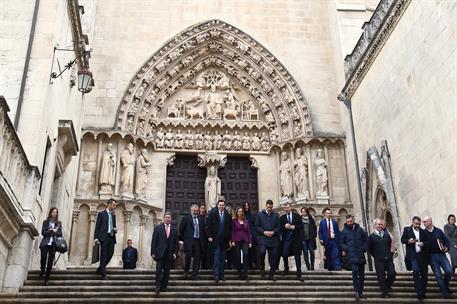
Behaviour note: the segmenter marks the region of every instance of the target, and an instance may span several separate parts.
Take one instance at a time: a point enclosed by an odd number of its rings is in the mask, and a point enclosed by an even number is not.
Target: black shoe
[[[219,282],[219,277],[215,277],[214,279],[217,285]]]
[[[281,275],[284,276],[289,274],[289,270],[284,270]]]
[[[103,280],[108,280],[108,277],[105,275],[104,275],[100,278]]]
[[[167,291],[167,287],[163,287],[158,290],[161,292],[166,292]]]
[[[388,290],[390,294],[390,292],[393,292],[393,288],[391,287],[390,286]]]
[[[418,297],[417,298],[420,300],[421,300],[426,298],[425,294],[420,294],[416,296]]]
[[[449,288],[447,288],[447,293],[451,295],[453,294],[453,291]]]
[[[184,275],[184,279],[188,279],[188,272],[185,272]]]
[[[355,292],[355,297],[357,300],[360,299],[360,294],[357,292]]]
[[[101,271],[98,267],[96,270],[96,274],[101,274]]]
[[[225,281],[225,277],[223,276],[219,277],[220,280]]]
[[[160,289],[156,287],[155,291],[155,295],[157,295],[157,297],[160,293]]]
[[[269,280],[272,280],[274,283],[276,280],[276,279],[274,275],[275,274],[270,274],[269,276]]]
[[[260,271],[261,278],[265,278],[265,271],[263,270]]]
[[[390,298],[389,294],[388,293],[384,293],[380,296],[383,298]]]
[[[43,278],[44,276],[44,271],[42,271],[41,273],[40,271],[39,278]]]
[[[297,277],[300,282],[304,282],[304,277],[302,276],[297,276]]]
[[[197,279],[197,277],[196,276],[192,276],[191,279],[192,281],[196,281]]]
[[[451,297],[451,295],[447,293],[446,294],[442,294],[441,297],[443,299],[450,299]]]
[[[364,294],[360,292],[359,294],[358,292],[359,298],[366,298],[366,296],[362,295]]]

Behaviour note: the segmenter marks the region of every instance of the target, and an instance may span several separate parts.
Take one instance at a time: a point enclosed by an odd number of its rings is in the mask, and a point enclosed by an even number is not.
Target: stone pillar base
[[[322,205],[327,204],[328,206],[329,202],[329,196],[316,196],[316,200],[317,204],[324,204]]]

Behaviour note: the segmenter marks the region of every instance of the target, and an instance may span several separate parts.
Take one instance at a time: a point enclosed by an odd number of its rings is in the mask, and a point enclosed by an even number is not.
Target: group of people
[[[200,269],[212,269],[215,283],[224,280],[224,271],[230,265],[235,265],[240,279],[248,279],[248,269],[256,267],[264,278],[266,274],[265,260],[267,252],[269,265],[268,278],[274,281],[282,256],[284,269],[282,275],[289,274],[288,258],[294,255],[297,280],[303,281],[301,262],[302,252],[307,270],[314,270],[314,265],[317,235],[324,250],[324,268],[337,271],[344,267],[352,271],[353,285],[356,298],[363,298],[366,255],[373,258],[378,283],[383,297],[389,297],[396,275],[393,259],[397,252],[396,243],[392,235],[386,228],[383,219],[376,219],[373,223],[373,231],[370,235],[357,223],[352,215],[347,215],[343,230],[340,230],[330,208],[324,209],[324,216],[318,226],[306,207],[301,208],[299,213],[288,203],[284,203],[282,216],[273,210],[273,201],[267,199],[264,210],[252,215],[249,203],[244,204],[233,211],[226,207],[224,199],[220,198],[214,208],[207,212],[205,205],[192,205],[189,214],[180,221],[179,228],[172,224],[172,214],[165,211],[163,222],[154,228],[151,245],[151,256],[156,262],[156,294],[166,291],[171,267],[178,256],[180,242],[183,246],[185,257],[184,270],[185,278],[196,280]],[[435,275],[443,298],[449,298],[453,292],[448,286],[457,266],[457,234],[456,217],[451,214],[443,230],[433,226],[432,218],[428,216],[423,219],[413,216],[411,226],[405,227],[400,241],[406,246],[405,264],[408,270],[412,270],[415,289],[419,299],[425,298],[428,279],[428,265]],[[94,234],[94,242],[100,246],[100,264],[96,271],[103,279],[107,279],[106,267],[112,258],[116,241],[116,217],[114,211],[117,204],[116,200],[109,199],[105,210],[98,212]],[[49,279],[55,254],[55,239],[62,235],[62,226],[58,218],[58,208],[51,208],[48,218],[43,222],[42,231],[43,238],[40,244],[41,254],[41,274],[46,286]],[[138,256],[130,238],[122,256],[125,269],[135,269]],[[446,255],[449,251],[451,264]]]

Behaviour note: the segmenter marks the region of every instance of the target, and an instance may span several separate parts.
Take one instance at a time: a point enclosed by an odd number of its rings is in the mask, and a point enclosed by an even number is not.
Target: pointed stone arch
[[[282,64],[264,47],[250,36],[233,26],[219,20],[211,20],[193,26],[178,34],[166,43],[146,61],[133,78],[125,92],[118,109],[115,129],[133,133],[141,137],[154,138],[159,127],[192,128],[230,129],[253,128],[268,134],[270,145],[275,142],[283,142],[299,138],[313,136],[312,124],[307,102],[297,83]],[[214,85],[217,94],[224,90],[223,104],[219,119],[209,115],[210,110],[205,111],[205,104]],[[236,104],[230,109],[228,101],[235,100]],[[203,104],[203,109],[198,107],[197,101]]]

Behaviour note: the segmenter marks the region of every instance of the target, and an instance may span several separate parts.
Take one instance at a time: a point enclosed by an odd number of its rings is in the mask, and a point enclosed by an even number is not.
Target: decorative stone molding
[[[351,98],[354,93],[385,43],[395,28],[409,4],[412,0],[381,0],[371,18],[368,22],[365,22],[362,28],[363,32],[351,54],[347,55],[345,59],[345,71],[346,83],[341,93],[347,98]]]
[[[268,132],[272,141],[283,141],[293,138],[313,135],[310,115],[307,102],[296,82],[281,63],[259,43],[240,30],[219,20],[213,20],[190,27],[176,36],[168,42],[146,62],[131,82],[123,97],[118,110],[115,128],[119,130],[125,130],[143,137],[156,137],[157,128],[184,125],[204,126],[209,124],[221,128],[227,126],[234,128],[249,126]]]
[[[89,68],[89,58],[88,54],[85,49],[87,44],[89,44],[87,35],[84,35],[82,30],[78,0],[67,0],[68,11],[72,34],[75,53],[77,57],[78,68]]]
[[[218,167],[224,167],[227,160],[227,155],[225,154],[221,154],[215,151],[210,151],[203,154],[198,154],[198,167],[207,167],[213,165],[217,166]]]

